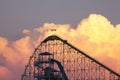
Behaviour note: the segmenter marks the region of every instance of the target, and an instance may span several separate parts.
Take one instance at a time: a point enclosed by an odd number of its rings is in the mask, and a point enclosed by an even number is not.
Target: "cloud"
[[[30,30],[26,29],[25,28],[22,32],[22,33],[27,34],[31,33],[30,32]]]
[[[72,28],[70,24],[60,24],[48,23],[44,23],[44,25],[39,27],[32,30],[30,30],[24,29],[23,31],[24,37],[14,41],[10,41],[9,39],[2,37],[0,37],[0,73],[1,71],[5,74],[0,74],[1,75],[0,78],[2,80],[20,80],[20,77],[24,69],[25,64],[27,63],[30,56],[33,52],[35,47],[36,48],[40,43],[40,42],[48,36],[51,35],[57,35],[64,39],[65,39],[72,44],[77,47],[81,50],[85,52],[89,55],[95,58],[104,64],[110,67],[116,71],[120,73],[120,70],[118,66],[120,66],[120,62],[119,64],[120,58],[119,60],[120,52],[120,24],[116,25],[117,26],[112,25],[108,19],[103,16],[99,14],[92,14],[87,17],[81,21],[76,28]],[[7,74],[9,75],[6,77],[4,77],[6,73]],[[112,63],[109,63],[110,62]]]
[[[12,79],[19,80],[22,72],[23,72],[24,67],[28,60],[30,55],[32,54],[33,50],[34,50],[32,46],[32,42],[29,41],[31,41],[29,36],[26,36],[19,39],[20,40],[12,41],[8,41],[6,38],[0,37],[0,45],[1,43],[0,48],[0,67],[1,65],[0,71],[6,72],[6,76],[7,75],[7,71],[8,72],[12,75],[8,75],[7,78],[5,76],[5,79],[4,78],[0,76],[0,78],[1,80],[10,80],[11,77],[11,79],[12,80]]]
[[[12,80],[13,78],[12,79],[13,76],[9,70],[5,67],[0,66],[0,79],[2,80]],[[9,78],[10,79],[8,79],[8,78]]]
[[[8,43],[8,40],[6,38],[0,37],[0,43],[1,41],[0,47],[0,51],[3,52],[6,47]]]
[[[5,66],[6,62],[6,58],[1,54],[0,55],[0,66]]]
[[[112,32],[113,34],[114,29],[115,29],[113,25],[111,25],[109,21],[103,16],[94,14],[91,14],[89,17],[89,18],[83,20],[79,26],[78,24],[78,31],[80,31],[80,33],[84,35],[89,37],[91,42],[96,42],[97,43],[102,42],[106,42],[104,41],[108,42],[108,40],[111,36]]]

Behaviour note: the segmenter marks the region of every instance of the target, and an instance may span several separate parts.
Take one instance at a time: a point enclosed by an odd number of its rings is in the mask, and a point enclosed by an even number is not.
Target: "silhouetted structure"
[[[30,58],[28,63],[25,68],[24,74],[22,75],[21,80],[120,80],[120,75],[112,70],[108,67],[102,64],[96,60],[85,53],[76,48],[70,44],[65,40],[62,39],[57,36],[53,36],[55,35],[47,37],[45,40],[44,39],[41,43],[35,50]]]

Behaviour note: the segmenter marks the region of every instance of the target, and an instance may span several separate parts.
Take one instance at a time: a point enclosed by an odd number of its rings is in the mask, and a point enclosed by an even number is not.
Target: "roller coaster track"
[[[120,75],[105,65],[96,60],[72,45],[68,42],[57,36],[53,35],[46,38],[46,39],[41,42],[39,46],[35,49],[32,55],[31,55],[29,60],[25,68],[24,72],[21,77],[21,80],[65,80],[67,79],[63,76],[65,75],[66,75],[68,80],[120,80]],[[53,63],[50,62],[49,59],[53,59],[57,61],[64,67],[63,71],[60,70],[59,64]],[[47,68],[49,68],[49,71],[46,73]],[[64,75],[63,74],[63,72],[65,72]],[[51,77],[52,76],[54,77]]]

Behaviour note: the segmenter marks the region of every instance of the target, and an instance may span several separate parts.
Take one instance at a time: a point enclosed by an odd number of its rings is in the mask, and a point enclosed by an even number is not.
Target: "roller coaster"
[[[95,59],[91,57],[77,48],[70,44],[67,40],[63,40],[63,39],[55,35],[52,35],[43,40],[34,51],[32,55],[31,55],[27,64],[25,67],[24,73],[22,74],[21,79],[22,80],[120,80],[120,75],[105,65],[104,65]]]

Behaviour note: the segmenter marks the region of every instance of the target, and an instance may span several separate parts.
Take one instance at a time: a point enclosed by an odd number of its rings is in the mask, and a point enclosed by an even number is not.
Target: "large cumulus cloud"
[[[89,17],[84,19],[75,27],[77,28],[72,28],[70,24],[60,24],[48,23],[44,23],[44,25],[39,27],[32,30],[30,30],[24,29],[23,31],[24,37],[22,37],[19,39],[14,41],[10,41],[9,39],[2,37],[0,37],[0,80],[20,80],[20,77],[24,69],[24,67],[28,60],[30,55],[31,55],[34,50],[40,43],[40,42],[48,36],[51,35],[57,35],[64,39],[67,39],[68,41],[69,42],[81,50],[85,52],[89,55],[95,58],[104,64],[110,67],[116,71],[120,73],[120,70],[118,66],[120,66],[120,62],[119,64],[120,58],[119,59],[120,53],[120,24],[116,25],[115,26],[111,24],[109,20],[103,16],[98,14],[92,14],[88,16]],[[7,74],[7,78],[6,76]]]

